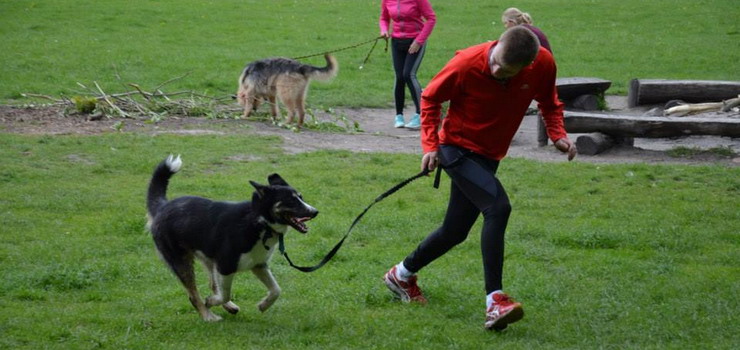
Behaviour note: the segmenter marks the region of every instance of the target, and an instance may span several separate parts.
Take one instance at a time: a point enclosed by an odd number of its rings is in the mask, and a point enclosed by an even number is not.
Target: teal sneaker
[[[394,127],[397,128],[402,128],[406,125],[405,124],[404,118],[402,114],[398,114],[395,118],[395,123]]]
[[[410,121],[410,122],[405,125],[405,128],[409,129],[416,130],[420,129],[420,116],[419,114],[415,114]]]

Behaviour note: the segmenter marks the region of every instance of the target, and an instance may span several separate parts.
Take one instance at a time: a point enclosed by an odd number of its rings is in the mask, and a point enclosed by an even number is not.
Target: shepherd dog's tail
[[[154,171],[149,185],[147,199],[147,208],[150,221],[155,217],[163,205],[167,203],[166,194],[169,180],[175,173],[179,171],[182,165],[182,161],[179,155],[175,157],[171,155],[158,164]]]
[[[311,78],[323,81],[329,80],[333,78],[337,75],[339,67],[337,60],[331,55],[327,53],[324,55],[327,65],[324,67],[317,67],[309,65],[305,65],[310,68],[307,75],[310,79]]]

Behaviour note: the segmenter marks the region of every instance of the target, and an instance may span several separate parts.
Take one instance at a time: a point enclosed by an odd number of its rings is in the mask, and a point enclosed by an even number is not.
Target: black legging
[[[502,289],[502,278],[504,251],[504,236],[511,209],[509,199],[502,185],[495,175],[499,161],[490,160],[473,153],[467,153],[460,161],[445,170],[452,180],[448,207],[442,226],[427,236],[411,254],[405,258],[404,265],[410,272],[417,272],[456,245],[464,241],[480,213],[483,213],[484,220],[481,235],[481,244],[486,294]],[[442,145],[439,154],[441,163],[446,165],[454,160],[449,154],[457,152],[460,148]]]
[[[420,113],[420,102],[421,87],[416,77],[416,73],[421,63],[425,50],[426,45],[422,45],[418,52],[409,55],[408,50],[414,39],[394,39],[391,40],[393,64],[395,73],[395,78],[394,93],[396,113],[402,115],[405,102],[405,86],[408,86],[413,101],[415,105],[416,113]]]

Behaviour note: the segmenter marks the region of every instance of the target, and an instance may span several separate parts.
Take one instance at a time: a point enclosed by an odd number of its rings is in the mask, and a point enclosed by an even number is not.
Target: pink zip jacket
[[[391,34],[392,38],[402,39],[403,38],[414,38],[417,43],[424,44],[431,33],[436,23],[436,15],[431,6],[429,0],[381,0],[381,12],[379,22],[381,33],[389,30],[389,22],[393,20],[393,29]]]

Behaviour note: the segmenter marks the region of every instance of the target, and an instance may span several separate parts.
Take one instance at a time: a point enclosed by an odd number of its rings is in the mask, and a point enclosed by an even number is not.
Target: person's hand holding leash
[[[390,33],[389,35],[388,31],[383,31],[380,33],[380,37],[384,38],[385,39],[391,38],[390,37]]]
[[[568,160],[570,161],[575,157],[577,153],[577,149],[575,144],[567,138],[561,138],[555,142],[555,147],[559,150],[564,153],[568,153]]]
[[[430,151],[432,152],[425,153],[422,158],[421,167],[422,171],[426,169],[430,172],[434,171],[438,165],[437,151]]]

